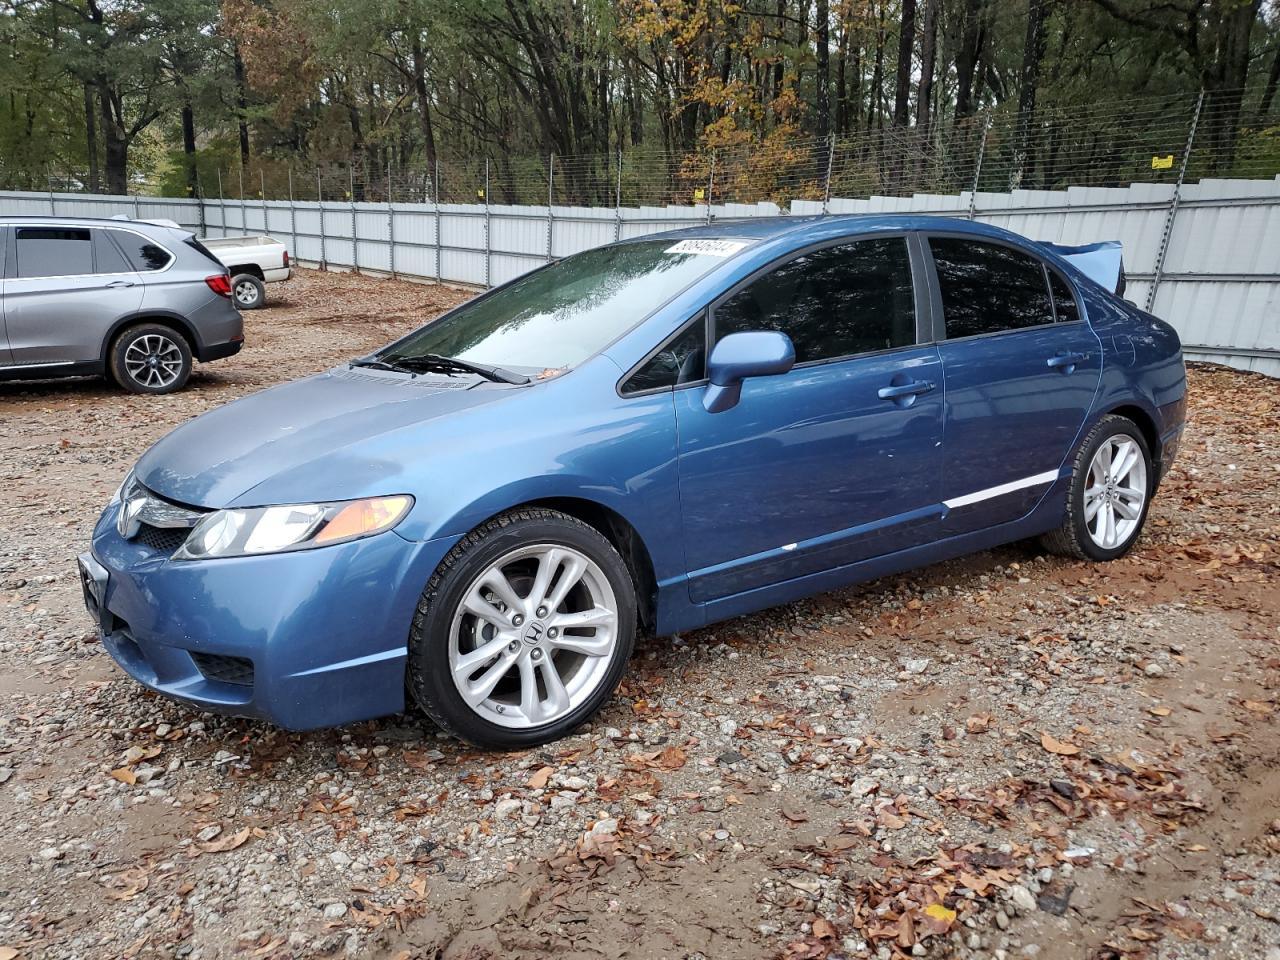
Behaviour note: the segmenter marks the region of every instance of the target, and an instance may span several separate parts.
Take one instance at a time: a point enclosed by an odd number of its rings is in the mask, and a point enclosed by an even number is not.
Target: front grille
[[[207,679],[243,686],[253,686],[254,670],[252,661],[246,658],[195,652],[191,652],[192,658],[198,668]]]
[[[156,527],[142,522],[134,539],[138,543],[155,552],[171,556],[186,540],[191,531],[187,528]]]

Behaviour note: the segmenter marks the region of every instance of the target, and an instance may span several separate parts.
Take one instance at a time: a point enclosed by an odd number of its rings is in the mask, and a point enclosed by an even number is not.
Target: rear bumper
[[[201,362],[210,362],[229,357],[239,353],[243,346],[243,336],[237,339],[223,343],[203,346],[198,350],[197,359]]]
[[[114,527],[115,506],[107,508],[95,531],[87,568],[102,582],[86,585],[86,603],[98,622],[103,646],[122,669],[146,688],[209,711],[264,720],[291,730],[333,726],[403,711],[408,636],[417,601],[432,571],[455,539],[411,543],[393,532],[333,547],[264,556],[174,563],[143,544],[121,539]]]
[[[284,268],[268,269],[263,271],[263,275],[264,281],[269,283],[287,281],[291,276],[291,268],[285,266]]]

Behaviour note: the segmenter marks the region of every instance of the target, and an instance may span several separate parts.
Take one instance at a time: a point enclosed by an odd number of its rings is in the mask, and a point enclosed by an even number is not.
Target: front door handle
[[[1064,373],[1069,373],[1073,372],[1076,365],[1083,362],[1087,359],[1087,354],[1076,352],[1071,352],[1053,356],[1047,359],[1046,363],[1048,367],[1052,368],[1059,369]]]
[[[118,279],[105,284],[106,288],[112,289],[127,288],[135,285],[133,281]]]
[[[878,398],[890,400],[927,393],[935,389],[935,385],[932,381],[915,380],[904,384],[892,385],[880,388],[878,392]]]

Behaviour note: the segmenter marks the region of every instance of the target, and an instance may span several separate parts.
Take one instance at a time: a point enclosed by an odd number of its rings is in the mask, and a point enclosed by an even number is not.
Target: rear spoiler
[[[1118,296],[1123,295],[1126,283],[1123,266],[1121,245],[1120,241],[1104,241],[1085,245],[1072,246],[1048,243],[1042,245],[1064,259],[1087,277]]]

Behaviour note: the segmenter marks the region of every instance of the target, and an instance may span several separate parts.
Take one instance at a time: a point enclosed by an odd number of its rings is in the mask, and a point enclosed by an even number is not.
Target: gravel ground
[[[181,395],[133,399],[96,382],[0,386],[0,816],[8,826],[0,855],[0,958],[360,956],[377,958],[620,957],[1204,957],[1280,959],[1280,762],[1275,739],[1280,670],[1280,461],[1280,405],[1275,382],[1207,367],[1192,369],[1192,419],[1182,457],[1156,500],[1144,539],[1128,558],[1105,566],[1066,562],[1023,543],[675,637],[641,642],[628,680],[595,722],[570,739],[524,754],[486,754],[458,745],[412,714],[305,736],[199,713],[148,694],[112,666],[83,613],[73,562],[111,490],[145,447],[177,423],[246,392],[314,371],[392,338],[465,296],[445,288],[304,271],[248,319],[248,346],[241,356],[201,369]]]

